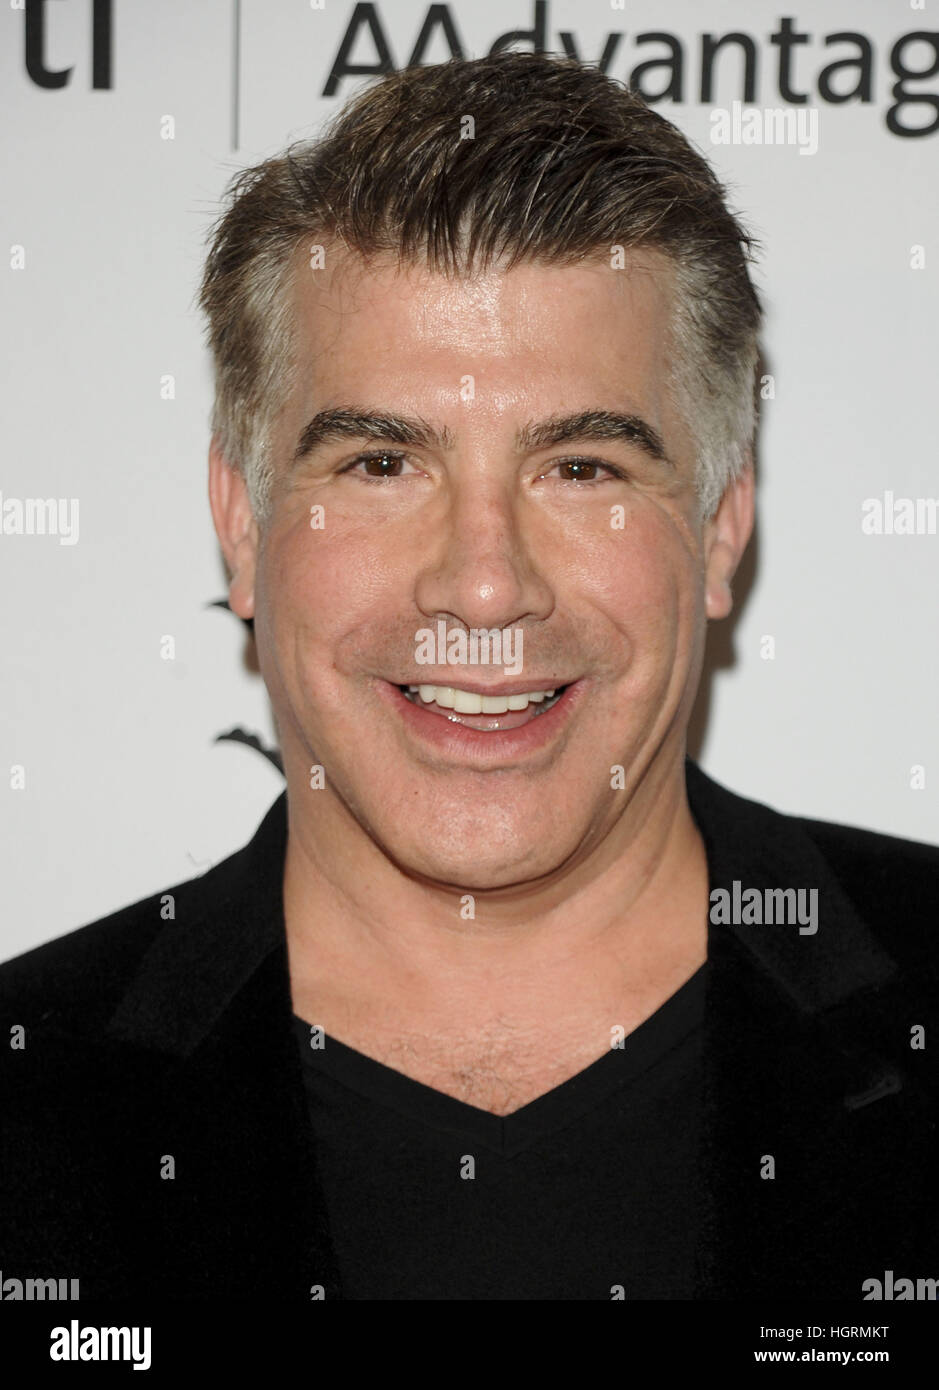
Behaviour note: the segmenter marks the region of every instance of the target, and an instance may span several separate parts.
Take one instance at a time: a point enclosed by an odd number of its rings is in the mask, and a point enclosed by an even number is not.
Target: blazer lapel
[[[134,1076],[135,1105],[113,1141],[112,1166],[129,1213],[119,1225],[133,1232],[134,1251],[127,1256],[149,1289],[187,1298],[310,1298],[338,1296],[338,1279],[316,1177],[316,1163],[291,1018],[290,982],[282,906],[282,876],[286,838],[286,794],[279,797],[248,847],[197,882],[192,903],[179,899],[176,919],[159,933],[108,1027],[108,1038]]]
[[[701,1217],[697,1298],[819,1297],[860,1299],[863,1280],[896,1265],[915,1249],[914,1197],[902,1169],[913,1153],[898,1154],[898,1135],[929,1135],[933,1102],[905,1065],[903,1020],[924,1021],[935,1012],[929,1000],[906,1001],[895,964],[861,921],[813,842],[793,821],[721,789],[690,763],[687,780],[693,811],[706,840],[712,887],[814,887],[818,889],[818,933],[804,936],[792,925],[709,925],[703,1090],[697,1178]]]

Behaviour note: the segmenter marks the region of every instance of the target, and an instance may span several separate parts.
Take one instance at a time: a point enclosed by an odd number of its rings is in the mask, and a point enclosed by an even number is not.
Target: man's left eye
[[[401,476],[400,468],[406,461],[405,455],[391,450],[380,450],[367,454],[359,455],[340,471],[351,472],[359,469],[360,465],[365,465],[364,471],[358,475],[371,480],[379,480]]]
[[[602,481],[604,476],[625,481],[626,474],[615,466],[600,460],[584,458],[582,459],[564,459],[555,461],[548,470],[559,469],[562,482],[572,482],[591,483]]]

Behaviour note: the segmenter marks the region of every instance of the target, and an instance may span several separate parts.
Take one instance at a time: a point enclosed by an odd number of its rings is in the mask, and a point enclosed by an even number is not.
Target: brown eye
[[[594,462],[587,460],[569,460],[562,462],[559,466],[566,480],[575,481],[595,481],[598,465]]]
[[[379,481],[401,476],[401,466],[406,461],[403,454],[383,450],[374,453],[359,455],[339,471],[346,473],[353,473],[370,481]]]
[[[627,475],[620,469],[604,461],[587,458],[558,459],[551,467],[558,470],[560,481],[589,484],[600,482],[605,478],[626,479]]]
[[[387,453],[382,453],[364,457],[357,462],[365,463],[367,475],[379,478],[395,476],[394,470],[401,464],[402,460],[401,456]]]

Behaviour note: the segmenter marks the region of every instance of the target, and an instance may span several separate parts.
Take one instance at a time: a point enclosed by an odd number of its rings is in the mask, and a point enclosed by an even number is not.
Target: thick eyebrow
[[[324,443],[344,439],[365,439],[386,443],[437,448],[445,451],[453,447],[452,436],[448,429],[437,430],[420,417],[409,417],[355,408],[328,408],[317,413],[303,429],[294,452],[293,461],[297,462]]]
[[[574,415],[555,417],[545,421],[526,425],[518,433],[516,447],[519,451],[529,452],[580,439],[607,442],[625,441],[636,444],[653,459],[674,466],[668,457],[661,437],[655,429],[636,414],[594,410],[588,410]]]
[[[409,417],[354,407],[335,407],[318,412],[302,430],[292,459],[296,463],[325,443],[343,439],[364,439],[376,442],[450,450],[455,443],[448,428],[437,429],[420,417]],[[659,433],[637,414],[589,410],[526,424],[516,434],[515,447],[517,452],[528,453],[574,440],[634,443],[652,458],[672,466]]]

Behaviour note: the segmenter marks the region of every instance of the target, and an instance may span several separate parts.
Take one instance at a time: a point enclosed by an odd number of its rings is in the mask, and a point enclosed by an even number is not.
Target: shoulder
[[[910,840],[853,826],[801,817],[790,817],[799,828],[810,837],[833,866],[840,866],[845,875],[861,877],[870,885],[897,890],[904,884],[915,891],[924,893],[926,901],[939,905],[939,845]]]
[[[40,945],[0,964],[0,1019],[9,1024],[67,1026],[79,1023],[82,1033],[104,1026],[120,1001],[148,949],[169,921],[191,928],[223,899],[232,868],[244,851],[237,852],[201,876],[181,882]]]
[[[857,827],[783,812],[768,804],[733,791],[712,779],[689,758],[686,765],[689,800],[711,850],[730,863],[757,864],[761,873],[777,873],[776,883],[824,883],[843,897],[858,919],[890,954],[909,968],[937,969],[936,928],[939,921],[939,846]]]
[[[151,950],[179,957],[180,985],[184,984],[187,969],[202,970],[205,962],[231,946],[238,928],[263,916],[265,905],[279,890],[287,832],[286,793],[272,804],[249,842],[200,876],[178,883],[0,964],[0,1022],[41,1023],[87,1034],[107,1024]]]
[[[902,957],[907,947],[923,959],[937,960],[935,934],[939,919],[939,846],[847,825],[790,816],[792,823],[811,839],[857,911],[889,948]]]

